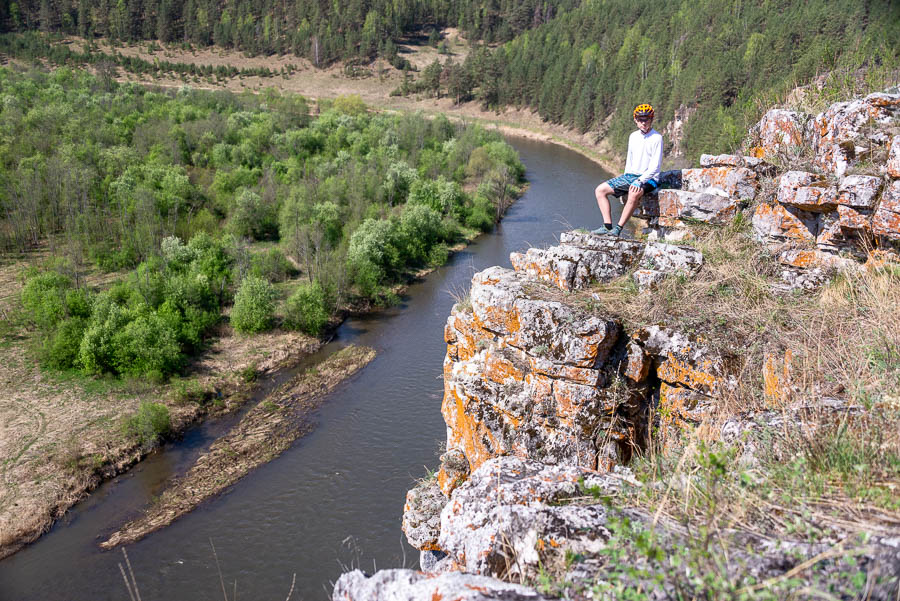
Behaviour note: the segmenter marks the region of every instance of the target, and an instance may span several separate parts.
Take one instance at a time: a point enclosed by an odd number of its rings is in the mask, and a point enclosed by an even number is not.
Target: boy
[[[631,217],[644,193],[654,191],[658,186],[658,179],[662,162],[663,142],[661,134],[652,128],[654,113],[652,106],[648,104],[640,104],[633,110],[633,118],[638,129],[629,136],[625,173],[600,184],[595,190],[596,199],[604,220],[604,225],[591,233],[598,234],[608,234],[619,236],[623,227]],[[607,195],[613,195],[618,198],[628,194],[617,226],[612,225],[610,205]]]

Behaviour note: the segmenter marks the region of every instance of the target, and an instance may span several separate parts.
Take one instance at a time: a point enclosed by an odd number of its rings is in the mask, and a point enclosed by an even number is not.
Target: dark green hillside
[[[867,70],[872,88],[896,78],[900,48],[900,3],[889,0],[808,1],[766,0],[683,0],[679,2],[635,2],[631,0],[589,0],[536,29],[527,32],[491,53],[471,53],[466,68],[478,87],[474,93],[488,106],[523,105],[538,110],[545,119],[587,131],[615,113],[609,132],[615,143],[621,143],[632,128],[630,109],[639,102],[651,102],[657,109],[658,124],[668,122],[680,106],[699,108],[687,123],[686,148],[688,156],[737,146],[749,126],[778,95],[825,72]]]

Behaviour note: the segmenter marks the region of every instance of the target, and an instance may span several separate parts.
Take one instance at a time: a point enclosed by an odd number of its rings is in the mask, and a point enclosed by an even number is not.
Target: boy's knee
[[[595,195],[599,198],[605,197],[613,193],[612,188],[605,182],[597,186],[595,190]]]

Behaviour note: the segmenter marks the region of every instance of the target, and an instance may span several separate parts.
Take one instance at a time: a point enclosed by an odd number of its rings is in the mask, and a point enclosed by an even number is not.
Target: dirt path
[[[295,440],[309,432],[314,427],[309,418],[310,412],[320,406],[326,394],[347,378],[370,362],[375,356],[375,351],[366,347],[350,346],[339,351],[321,363],[317,367],[297,376],[251,410],[231,431],[214,442],[209,451],[202,455],[185,475],[176,479],[143,516],[125,525],[99,546],[107,549],[123,544],[133,543],[154,531],[166,526],[195,508],[204,501],[220,493],[254,469],[270,461],[289,448]]]

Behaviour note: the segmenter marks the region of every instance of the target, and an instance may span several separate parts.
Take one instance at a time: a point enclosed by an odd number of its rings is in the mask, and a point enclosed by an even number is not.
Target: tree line
[[[341,97],[314,116],[305,98],[269,89],[259,95],[190,89],[164,90],[107,81],[83,71],[64,68],[52,72],[0,70],[0,228],[0,248],[7,253],[47,248],[50,258],[27,274],[22,299],[27,319],[38,331],[41,362],[50,367],[97,373],[165,377],[183,368],[186,358],[200,348],[226,312],[235,331],[250,334],[278,325],[317,334],[346,303],[379,302],[412,270],[444,263],[452,245],[492,226],[517,194],[525,171],[515,152],[497,133],[418,115],[371,114],[358,97]],[[115,285],[101,291],[88,286],[83,274],[98,269],[117,272]]]
[[[396,42],[402,37],[425,28],[458,27],[470,38],[489,42],[509,40],[527,29],[548,21],[560,12],[579,4],[573,0],[351,0],[347,2],[291,0],[20,0],[0,5],[0,26],[7,31],[37,30],[80,35],[89,38],[98,36],[126,42],[155,39],[167,43],[181,42],[193,45],[233,48],[256,54],[290,53],[307,58],[317,65],[325,65],[335,60],[356,57],[372,58],[379,53],[390,58],[396,57]]]

